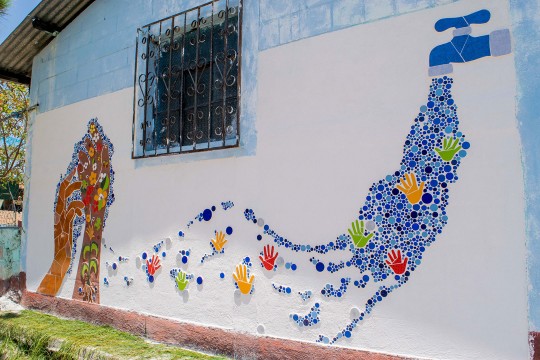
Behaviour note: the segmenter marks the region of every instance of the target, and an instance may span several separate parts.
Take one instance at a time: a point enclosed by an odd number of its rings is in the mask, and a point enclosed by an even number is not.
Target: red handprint
[[[275,261],[278,256],[278,252],[277,251],[274,256],[274,253],[274,246],[266,245],[264,248],[264,259],[263,256],[258,256],[261,261],[265,269],[270,271],[274,269],[274,265]]]
[[[404,273],[406,269],[408,259],[406,256],[403,260],[402,257],[401,250],[397,250],[397,252],[393,250],[387,254],[390,261],[386,260],[387,265],[393,270],[395,274],[400,275]]]
[[[153,255],[151,260],[147,260],[146,263],[147,267],[147,271],[148,275],[153,276],[157,270],[161,267],[159,258],[157,255]]]

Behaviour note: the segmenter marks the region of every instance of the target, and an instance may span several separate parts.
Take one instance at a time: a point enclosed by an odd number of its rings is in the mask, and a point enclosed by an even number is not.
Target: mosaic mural
[[[75,144],[72,158],[65,175],[60,181],[57,187],[56,198],[54,206],[54,258],[51,266],[41,283],[37,291],[49,295],[57,295],[67,273],[71,273],[74,259],[77,251],[77,240],[84,228],[81,254],[75,279],[73,298],[85,301],[99,303],[99,280],[102,246],[102,233],[108,216],[109,208],[114,201],[113,185],[114,181],[114,172],[111,164],[111,160],[114,150],[113,145],[105,134],[97,119],[91,119],[88,124],[88,129],[81,141]]]
[[[255,286],[268,286],[274,295],[292,298],[310,308],[307,314],[290,313],[289,317],[295,327],[313,327],[321,322],[320,313],[332,305],[315,298],[345,298],[352,286],[364,290],[368,284],[377,284],[374,291],[366,294],[366,301],[351,310],[352,320],[335,335],[319,335],[316,341],[327,344],[352,336],[352,332],[373,310],[375,306],[409,281],[449,221],[447,210],[450,199],[450,189],[459,179],[458,169],[470,150],[471,144],[461,130],[455,101],[452,92],[454,80],[444,72],[451,71],[451,63],[471,61],[488,55],[501,55],[510,51],[509,39],[500,31],[477,40],[469,35],[471,23],[481,24],[489,21],[489,11],[483,10],[460,18],[441,19],[435,26],[437,32],[456,27],[452,42],[434,48],[430,57],[430,74],[435,74],[430,81],[425,103],[421,105],[405,137],[401,160],[382,178],[372,183],[356,214],[349,219],[343,219],[343,233],[320,243],[301,243],[288,238],[277,226],[269,224],[250,207],[238,209],[232,201],[224,201],[208,207],[199,212],[178,231],[178,237],[151,241],[135,255],[136,261],[132,265],[129,257],[119,256],[102,241],[102,233],[110,206],[114,200],[112,188],[114,173],[110,164],[113,148],[95,119],[89,123],[88,133],[75,147],[72,163],[58,185],[55,206],[55,258],[38,291],[55,296],[76,253],[76,240],[84,226],[84,236],[73,297],[84,301],[99,302],[99,280],[101,256],[107,257],[106,267],[111,271],[103,280],[104,286],[114,286],[116,282],[129,287],[134,285],[134,279],[129,275],[116,277],[119,267],[144,272],[149,288],[160,279],[163,264],[170,254],[176,254],[175,265],[167,268],[171,288],[184,295],[192,286],[203,292],[203,267],[224,257],[243,256],[235,260],[234,268],[219,270],[214,275],[222,280],[229,278],[232,284],[229,288],[232,296],[249,297],[255,295]],[[258,254],[231,254],[227,247],[242,239],[233,231],[234,222],[215,230],[206,238],[190,238],[192,230],[200,224],[211,223],[218,213],[235,215],[234,221],[247,221],[257,227],[258,235],[246,241],[259,241]],[[334,283],[321,284],[319,289],[298,289],[288,284],[272,282],[270,277],[280,269],[292,277],[299,268],[308,268],[315,277],[320,273],[336,274]],[[336,262],[326,260],[328,254],[344,253],[347,259]],[[204,241],[206,252],[196,253],[190,242]],[[309,253],[309,261],[299,262],[295,256],[299,253]]]

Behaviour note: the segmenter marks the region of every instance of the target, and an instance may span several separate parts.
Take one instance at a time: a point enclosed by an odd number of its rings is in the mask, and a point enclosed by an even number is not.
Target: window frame
[[[168,155],[176,155],[199,152],[236,148],[240,147],[241,85],[242,63],[242,28],[243,0],[214,0],[137,28],[136,56],[135,61],[132,138],[132,159],[137,159]],[[195,80],[191,77],[194,87],[201,85],[197,79],[197,73],[201,67],[201,80],[206,68],[210,66],[207,95],[207,104],[198,106],[196,93],[194,97],[193,114],[191,120],[183,114],[191,107],[185,104],[183,99],[187,90],[184,85],[186,74],[190,70],[185,62],[188,34],[196,30],[197,34],[195,38],[196,46],[195,55],[198,63],[200,50],[199,46],[201,29],[207,28],[211,33],[209,59],[203,66],[195,66]],[[180,61],[171,62],[173,50],[169,49],[169,58],[168,67],[160,65],[162,54],[162,43],[170,39],[169,46],[174,45],[179,37],[182,42],[179,47]],[[161,81],[170,85],[166,90],[167,102],[165,124],[155,125],[159,120],[158,114],[164,115],[160,110],[158,90]],[[208,123],[206,141],[195,138],[202,130],[197,130],[199,122],[197,118],[200,111],[202,115],[201,120],[207,119]],[[171,84],[176,85],[177,81],[181,83],[178,98],[178,108],[171,111]],[[176,140],[170,133],[172,111],[178,112],[178,138],[176,144],[170,144]],[[222,71],[218,68],[223,78],[213,81],[212,66],[221,62],[223,66]],[[223,48],[213,49],[215,37],[214,32],[221,27],[219,36],[223,39]],[[159,143],[156,129],[166,127],[166,145]],[[213,137],[212,126],[219,122],[221,116],[221,140]],[[184,129],[185,121],[193,121],[192,140]],[[173,84],[171,79],[172,69],[180,66]],[[214,85],[223,96],[212,101],[215,90]],[[210,10],[210,16],[201,16],[201,9]],[[195,19],[188,24],[188,14],[192,15],[196,12]],[[234,95],[227,97],[227,89],[232,86]],[[237,77],[229,86],[227,82],[228,76]],[[236,40],[236,47],[228,48],[228,42]],[[159,32],[157,36],[151,29],[159,25]],[[170,23],[169,30],[162,29],[162,24]],[[175,25],[175,19],[183,19],[183,24]],[[221,22],[214,23],[216,17],[222,18]],[[216,82],[221,80],[221,88],[217,88]],[[168,80],[161,80],[161,76],[165,79],[166,72],[168,72]],[[235,57],[226,55],[232,50]],[[204,26],[207,22],[210,18],[212,24]],[[229,18],[235,18],[234,22],[229,22]],[[228,73],[236,67],[236,72]],[[182,31],[177,34],[178,27]],[[207,105],[206,114],[203,110]],[[221,108],[219,116],[217,109]],[[211,114],[215,110],[216,115]],[[219,104],[214,108],[215,103]]]

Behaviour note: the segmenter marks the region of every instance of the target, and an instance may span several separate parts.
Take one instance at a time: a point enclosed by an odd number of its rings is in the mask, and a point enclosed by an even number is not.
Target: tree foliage
[[[6,14],[6,11],[9,6],[11,1],[9,0],[0,0],[0,16],[2,16]]]
[[[23,181],[24,162],[27,134],[27,130],[29,98],[28,87],[23,85],[10,82],[0,81],[0,184],[5,184],[9,182],[14,182],[18,183]]]

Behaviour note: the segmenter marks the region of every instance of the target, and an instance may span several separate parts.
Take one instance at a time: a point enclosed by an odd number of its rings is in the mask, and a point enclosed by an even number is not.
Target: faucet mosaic
[[[508,29],[503,29],[494,31],[487,35],[476,37],[470,35],[472,31],[472,25],[487,23],[490,19],[491,15],[489,11],[484,9],[461,17],[440,19],[435,25],[435,31],[442,32],[455,27],[453,34],[453,39],[449,42],[438,46],[432,49],[429,58],[429,76],[439,76],[452,73],[453,69],[452,63],[463,63],[472,61],[489,56],[501,56],[511,53],[511,46],[510,33]]]

